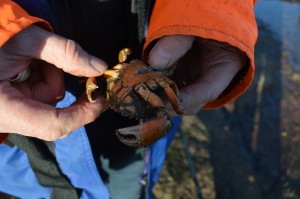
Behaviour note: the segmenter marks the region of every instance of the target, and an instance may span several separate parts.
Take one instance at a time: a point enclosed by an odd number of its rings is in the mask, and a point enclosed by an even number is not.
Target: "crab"
[[[145,147],[153,143],[168,132],[172,126],[172,120],[168,113],[160,96],[159,92],[154,93],[154,91],[159,91],[164,92],[173,108],[177,114],[183,114],[183,108],[180,102],[177,86],[174,81],[165,76],[163,72],[155,71],[151,66],[147,66],[142,60],[134,60],[129,63],[125,63],[127,56],[132,53],[128,47],[119,52],[119,63],[111,69],[105,71],[103,75],[106,80],[107,85],[106,92],[106,99],[110,107],[124,116],[137,119],[141,121],[150,116],[151,119],[145,122],[142,122],[138,125],[115,130],[117,137],[124,144],[135,147]],[[98,88],[96,77],[91,77],[87,79],[86,86],[86,91],[88,99],[91,103],[95,102],[91,94]]]

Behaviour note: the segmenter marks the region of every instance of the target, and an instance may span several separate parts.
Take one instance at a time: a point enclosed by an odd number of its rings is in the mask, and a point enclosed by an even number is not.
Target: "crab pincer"
[[[148,102],[155,115],[156,118],[140,124],[135,126],[119,129],[116,132],[117,135],[120,141],[127,145],[137,147],[145,147],[153,143],[168,132],[172,126],[172,121],[164,107],[162,100],[154,93],[150,91],[144,83],[140,83],[135,86],[134,89],[146,102]]]
[[[123,143],[129,146],[138,147],[146,147],[152,144],[165,134],[170,130],[172,126],[172,122],[171,118],[167,115],[163,115],[153,120],[148,121],[139,125],[129,127],[116,130],[116,134],[119,140]]]

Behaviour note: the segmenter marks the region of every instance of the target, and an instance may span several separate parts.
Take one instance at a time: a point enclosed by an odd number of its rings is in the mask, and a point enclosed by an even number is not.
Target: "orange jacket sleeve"
[[[13,2],[9,0],[1,0],[0,3],[0,47],[7,41],[17,33],[22,30],[33,24],[36,24],[45,29],[52,31],[52,29],[48,22],[42,19],[35,17],[31,16],[23,10],[23,9]],[[0,133],[0,143],[4,142],[4,141],[8,136],[8,134],[4,133]]]
[[[152,14],[146,39],[145,48],[153,41],[163,36],[175,34],[192,35],[203,38],[213,39],[219,41],[228,43],[246,53],[250,61],[249,70],[243,79],[231,90],[221,97],[214,101],[208,103],[204,108],[214,108],[219,107],[233,100],[243,93],[249,86],[253,80],[254,70],[254,47],[257,37],[257,27],[254,14],[254,6],[255,0],[250,0],[246,1],[242,0],[229,1],[211,0],[191,0],[187,1],[179,0],[156,0]]]
[[[9,134],[5,133],[0,133],[0,144],[4,142],[7,138]]]
[[[43,28],[52,31],[52,29],[49,23],[42,19],[35,17],[31,16],[19,6],[15,3],[10,0],[1,0],[0,3],[0,47],[8,40],[20,31],[33,24],[37,24]]]

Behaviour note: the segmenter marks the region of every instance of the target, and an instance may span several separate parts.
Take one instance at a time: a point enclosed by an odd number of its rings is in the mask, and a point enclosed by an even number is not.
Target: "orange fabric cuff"
[[[17,4],[10,0],[1,0],[0,3],[0,47],[7,41],[17,33],[24,29],[33,24],[36,24],[45,29],[51,31],[53,31],[49,23],[46,21],[42,19],[35,17],[31,16],[19,6]]]
[[[177,0],[168,1],[166,0],[157,0],[152,14],[144,49],[148,47],[150,43],[163,36],[176,34],[187,35],[192,35],[203,38],[213,39],[219,41],[228,43],[246,53],[250,61],[250,67],[247,74],[239,84],[232,90],[222,97],[214,101],[208,103],[204,108],[206,109],[219,107],[233,100],[243,93],[250,85],[253,79],[254,71],[254,47],[257,37],[257,27],[254,14],[254,1],[250,0],[246,1],[242,0],[228,1],[208,0],[210,1],[192,0],[187,1]]]
[[[4,142],[7,138],[9,134],[5,133],[0,133],[0,144]]]

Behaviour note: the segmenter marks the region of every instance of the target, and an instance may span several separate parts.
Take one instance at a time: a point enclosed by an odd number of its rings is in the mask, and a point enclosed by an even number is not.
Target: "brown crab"
[[[165,93],[173,108],[178,114],[182,114],[183,110],[178,95],[178,89],[175,83],[160,72],[154,70],[151,66],[147,66],[142,60],[135,60],[128,63],[124,63],[131,52],[127,47],[119,52],[119,61],[120,63],[104,73],[104,77],[107,83],[106,98],[111,108],[118,112],[122,115],[141,120],[149,116],[149,112],[153,114],[155,119],[147,121],[138,125],[120,129],[115,132],[120,141],[129,146],[144,147],[153,143],[168,132],[172,126],[172,121],[165,108],[163,102],[159,96],[152,91],[163,90]],[[98,88],[95,77],[89,77],[86,83],[86,90],[88,99],[91,103],[95,102],[92,97],[92,92]]]

